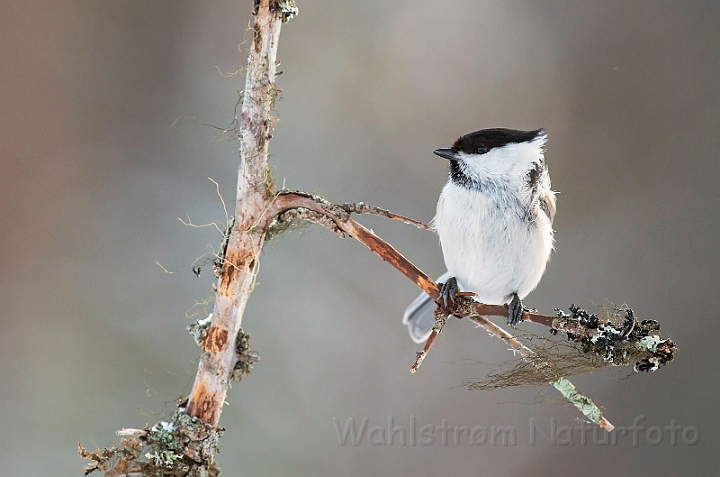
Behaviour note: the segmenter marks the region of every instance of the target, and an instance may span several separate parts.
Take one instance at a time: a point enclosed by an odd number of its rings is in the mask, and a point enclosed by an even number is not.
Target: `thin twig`
[[[270,207],[266,209],[265,223],[269,225],[276,216],[290,209],[303,208],[322,214],[330,218],[338,228],[362,243],[402,273],[432,297],[437,298],[439,294],[439,289],[432,279],[416,267],[399,252],[364,226],[349,217],[349,213],[342,208],[328,202],[323,199],[299,192],[279,194]]]
[[[346,203],[341,205],[342,208],[348,212],[359,214],[364,214],[381,216],[403,222],[407,224],[415,226],[418,228],[430,231],[435,232],[434,228],[422,222],[417,221],[375,206],[371,206],[364,202],[360,202],[356,203]]]
[[[418,369],[427,355],[434,342],[437,337],[439,332],[437,329],[433,329],[426,342],[422,351],[417,353],[417,356],[415,362],[411,368],[411,373],[415,373]]]

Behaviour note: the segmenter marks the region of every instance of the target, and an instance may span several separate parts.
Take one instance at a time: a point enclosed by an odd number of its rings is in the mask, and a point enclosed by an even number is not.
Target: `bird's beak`
[[[453,153],[451,149],[446,148],[442,148],[434,151],[434,154],[451,161],[457,161],[458,157]]]

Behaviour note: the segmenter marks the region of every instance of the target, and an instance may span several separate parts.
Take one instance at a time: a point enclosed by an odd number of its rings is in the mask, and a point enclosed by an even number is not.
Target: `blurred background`
[[[545,312],[575,303],[584,307],[628,303],[642,319],[657,319],[681,348],[676,361],[653,375],[611,369],[573,379],[578,388],[602,406],[615,426],[641,425],[658,431],[618,434],[614,445],[594,442],[592,433],[550,440],[551,427],[578,426],[580,414],[550,387],[472,393],[461,386],[511,358],[507,346],[464,321],[451,321],[416,375],[408,371],[420,346],[412,343],[399,320],[417,291],[411,283],[356,242],[313,227],[268,243],[243,325],[261,359],[251,374],[229,392],[221,423],[226,429],[218,459],[225,475],[549,475],[717,475],[720,432],[717,295],[719,274],[720,6],[717,2],[622,1],[298,1],[301,14],[283,27],[279,53],[283,100],[277,104],[278,125],[269,150],[277,184],[344,202],[364,201],[428,222],[446,177],[446,163],[431,153],[463,134],[485,127],[547,128],[547,160],[558,195],[557,248],[543,281],[524,302]],[[199,351],[184,327],[210,311],[212,272],[207,266],[199,279],[190,271],[195,259],[220,243],[216,229],[183,227],[178,216],[200,224],[226,220],[212,177],[229,205],[234,202],[238,146],[204,123],[228,127],[245,78],[227,75],[245,62],[251,1],[66,1],[3,2],[0,29],[0,223],[2,227],[0,281],[0,476],[81,475],[84,462],[75,455],[78,441],[90,449],[116,442],[115,429],[153,424],[173,411],[175,398],[189,393]],[[357,446],[339,443],[335,419],[344,427],[349,419],[388,429],[388,418],[409,432],[413,418],[419,426],[513,427],[517,444],[471,445],[466,434],[444,446],[437,432],[434,445],[371,445],[367,437]],[[437,238],[428,232],[378,218],[360,218],[433,277],[444,271]],[[544,332],[528,323],[521,329]],[[671,440],[669,427],[681,426]]]

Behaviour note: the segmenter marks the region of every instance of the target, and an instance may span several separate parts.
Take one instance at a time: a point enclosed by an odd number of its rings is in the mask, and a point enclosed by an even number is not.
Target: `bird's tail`
[[[402,322],[403,324],[407,325],[410,336],[414,342],[419,343],[425,342],[429,336],[435,323],[434,312],[436,306],[435,303],[429,295],[423,292],[409,305],[405,311]],[[436,280],[437,284],[444,282],[450,278],[451,274],[448,271]]]

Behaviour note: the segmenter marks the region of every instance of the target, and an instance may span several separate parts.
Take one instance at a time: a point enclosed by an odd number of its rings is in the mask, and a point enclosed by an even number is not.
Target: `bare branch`
[[[427,355],[429,351],[436,339],[438,334],[439,334],[439,330],[433,329],[426,342],[422,351],[417,353],[416,361],[411,368],[411,373],[415,373],[418,369]]]
[[[242,357],[238,355],[236,343],[241,327],[242,316],[256,275],[258,257],[265,239],[266,225],[258,223],[274,194],[267,163],[267,149],[274,122],[271,113],[277,93],[275,85],[277,48],[281,26],[296,10],[292,1],[259,0],[255,2],[253,36],[246,67],[246,80],[237,134],[240,145],[240,161],[235,219],[220,269],[212,321],[203,342],[201,357],[196,377],[186,410],[187,414],[213,426],[217,426],[235,365]]]
[[[438,285],[389,244],[359,223],[350,218],[350,214],[342,207],[330,203],[321,198],[298,192],[292,193],[282,193],[277,196],[266,212],[265,223],[269,224],[280,214],[290,209],[303,208],[322,214],[330,218],[335,225],[341,230],[359,241],[402,273],[427,293],[436,299],[439,293]]]

